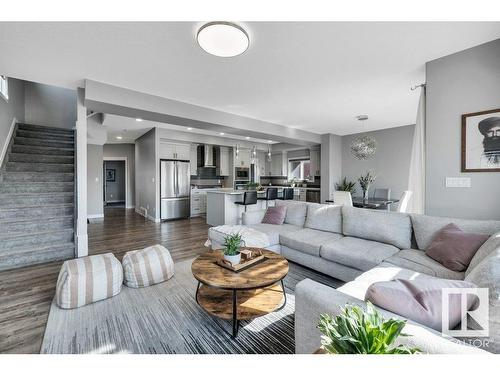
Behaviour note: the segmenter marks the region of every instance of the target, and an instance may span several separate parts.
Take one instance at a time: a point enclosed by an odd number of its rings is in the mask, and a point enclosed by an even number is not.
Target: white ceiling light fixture
[[[365,134],[355,138],[352,142],[350,148],[351,153],[356,159],[361,160],[366,160],[371,158],[375,154],[377,147],[377,141],[372,137]],[[360,115],[355,118],[360,121],[364,121],[368,120],[368,115]]]
[[[245,139],[248,140],[251,138],[248,136],[246,136]]]
[[[190,131],[194,128],[191,127],[188,127],[187,130]]]
[[[144,120],[140,118],[136,118],[137,123],[138,122],[142,122]]]
[[[122,136],[116,136],[116,139],[121,140],[122,138]]]
[[[226,134],[223,132],[218,133],[222,136],[224,136]]]
[[[197,36],[197,41],[201,48],[208,53],[220,57],[232,57],[237,56],[245,52],[249,46],[249,37],[245,30],[240,26],[230,22],[216,21],[203,25],[199,30]]]

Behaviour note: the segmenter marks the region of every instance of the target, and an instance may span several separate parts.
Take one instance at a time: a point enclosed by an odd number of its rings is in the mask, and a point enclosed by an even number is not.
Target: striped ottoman
[[[169,252],[166,248],[159,244],[140,250],[127,252],[124,256],[122,262],[124,273],[124,282],[126,286],[134,288],[144,287],[160,283],[169,279],[174,275],[174,266],[173,261]]]
[[[94,302],[112,297],[120,293],[123,280],[123,270],[121,264],[112,253],[85,257],[69,260],[64,262],[60,271],[56,288],[56,304],[63,309],[70,309],[80,307]]]

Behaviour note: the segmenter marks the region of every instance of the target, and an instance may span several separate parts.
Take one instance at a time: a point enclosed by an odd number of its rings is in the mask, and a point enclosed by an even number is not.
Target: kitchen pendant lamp
[[[243,53],[248,49],[250,41],[248,35],[244,29],[238,25],[230,22],[217,21],[204,24],[199,30],[197,36],[197,41],[200,47],[209,54],[220,57],[232,57],[237,56]]]

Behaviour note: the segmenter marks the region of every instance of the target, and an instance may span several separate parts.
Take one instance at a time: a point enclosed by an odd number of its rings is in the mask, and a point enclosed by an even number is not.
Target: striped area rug
[[[306,277],[334,287],[340,286],[341,282],[296,264],[290,263],[290,271],[284,281],[287,295],[287,306],[281,310],[253,320],[242,322],[237,339],[231,339],[231,322],[222,320],[210,316],[195,302],[196,281],[191,274],[191,260],[175,263],[175,276],[168,281],[154,286],[138,289],[123,287],[121,294],[110,299],[72,310],[63,310],[52,304],[40,353],[124,353],[241,354],[285,354],[294,353],[294,295],[295,285]]]

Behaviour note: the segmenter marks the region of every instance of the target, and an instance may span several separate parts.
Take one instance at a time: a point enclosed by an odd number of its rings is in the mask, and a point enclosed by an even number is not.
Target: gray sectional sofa
[[[265,234],[268,240],[267,248],[281,254],[290,260],[346,282],[341,288],[334,289],[310,280],[304,280],[297,285],[296,294],[295,332],[297,353],[313,353],[320,345],[320,334],[316,327],[319,315],[325,312],[336,314],[348,303],[364,306],[365,291],[373,282],[397,279],[439,278],[471,281],[479,287],[490,287],[490,337],[467,345],[450,337],[446,337],[431,329],[409,321],[405,330],[413,336],[401,339],[430,353],[484,352],[474,347],[479,342],[483,349],[497,353],[500,348],[500,221],[467,220],[398,213],[292,201],[276,201],[288,206],[284,225],[261,224],[265,210],[243,213],[242,224]],[[478,250],[466,272],[452,271],[427,256],[425,252],[437,231],[450,223],[454,223],[466,232],[487,234],[492,237]],[[210,228],[209,233],[213,248],[219,248],[224,236],[214,228]],[[385,316],[398,316],[393,313],[380,309]]]

